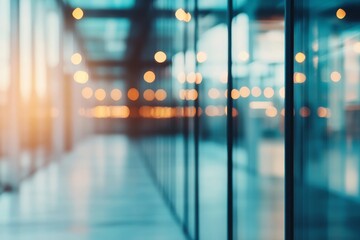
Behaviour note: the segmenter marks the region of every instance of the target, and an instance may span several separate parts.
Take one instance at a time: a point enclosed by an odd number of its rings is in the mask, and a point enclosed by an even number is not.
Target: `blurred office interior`
[[[360,0],[63,0],[0,0],[0,240],[56,239],[193,240],[292,240],[332,239],[355,240],[360,237]]]

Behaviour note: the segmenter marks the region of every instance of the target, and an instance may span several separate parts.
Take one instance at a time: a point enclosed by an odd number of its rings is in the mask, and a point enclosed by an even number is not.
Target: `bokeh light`
[[[135,88],[130,88],[128,91],[128,95],[127,93],[128,98],[132,101],[134,101],[138,100],[139,96],[139,91]]]
[[[154,58],[156,62],[161,63],[165,62],[167,58],[166,54],[162,51],[159,51],[155,53]]]
[[[75,8],[72,13],[72,15],[75,19],[79,20],[83,18],[84,14],[83,10],[80,8]]]
[[[85,71],[77,71],[74,75],[74,79],[77,83],[84,84],[87,82],[88,82],[89,78],[89,76],[87,72]]]
[[[97,100],[99,101],[103,101],[106,97],[106,91],[104,89],[100,88],[96,90],[94,95]]]

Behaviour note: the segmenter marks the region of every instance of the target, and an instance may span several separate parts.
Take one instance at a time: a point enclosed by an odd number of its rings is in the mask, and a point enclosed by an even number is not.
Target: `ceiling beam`
[[[124,9],[87,9],[83,9],[86,18],[127,18],[131,19],[138,18],[144,13],[144,9],[140,8]],[[175,10],[163,9],[151,9],[151,15],[155,18],[175,18]],[[199,9],[199,16],[205,16],[209,14],[219,17],[226,18],[227,10],[215,9]],[[68,9],[68,11],[72,11],[72,9]]]

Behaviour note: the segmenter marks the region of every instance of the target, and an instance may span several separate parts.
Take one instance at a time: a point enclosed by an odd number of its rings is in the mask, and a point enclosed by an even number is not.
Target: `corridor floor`
[[[153,183],[136,149],[124,136],[98,136],[81,144],[71,153],[44,169],[37,172],[34,176],[23,182],[18,193],[7,193],[0,195],[0,239],[9,240],[81,240],[85,239],[118,240],[180,240],[184,239],[181,229],[175,222],[163,199]]]

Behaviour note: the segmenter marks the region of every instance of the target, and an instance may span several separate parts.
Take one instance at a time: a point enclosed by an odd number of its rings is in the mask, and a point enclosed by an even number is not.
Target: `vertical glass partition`
[[[232,72],[233,88],[231,92],[234,106],[233,125],[234,203],[234,233],[235,239],[283,239],[284,225],[284,102],[285,95],[284,80],[284,1],[262,1],[258,2],[246,1],[234,1],[232,27]]]
[[[294,68],[293,78],[294,82],[294,119],[295,143],[294,147],[295,179],[295,239],[359,239],[360,202],[359,183],[360,149],[359,145],[360,135],[359,127],[360,105],[360,47],[359,2],[355,0],[341,1],[337,0],[326,3],[322,1],[301,0],[295,2],[294,14],[295,18],[294,31],[295,29]]]

